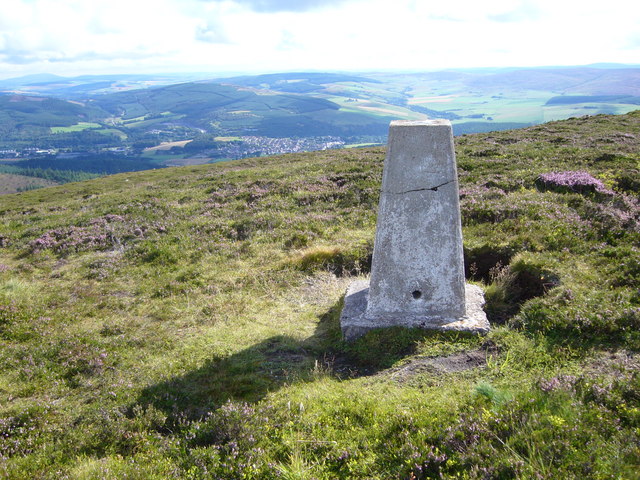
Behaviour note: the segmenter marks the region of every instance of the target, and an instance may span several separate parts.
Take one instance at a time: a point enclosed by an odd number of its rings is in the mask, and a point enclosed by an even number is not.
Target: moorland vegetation
[[[640,111],[624,115],[583,117],[516,130],[458,137],[456,142],[467,276],[485,289],[492,331],[485,336],[397,329],[371,332],[351,345],[341,341],[338,320],[346,285],[369,270],[384,152],[383,148],[336,150],[122,174],[2,197],[0,212],[0,476],[13,479],[167,479],[253,479],[600,478],[637,478],[640,465],[640,251],[639,246]]]

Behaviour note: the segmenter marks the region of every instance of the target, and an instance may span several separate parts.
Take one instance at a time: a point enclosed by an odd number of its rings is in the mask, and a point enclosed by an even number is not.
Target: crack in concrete
[[[453,183],[453,179],[433,187],[421,188],[408,190],[400,192],[384,191],[381,193],[389,194],[400,195],[408,193],[424,191],[433,191],[437,192],[439,188],[440,188],[449,184]]]

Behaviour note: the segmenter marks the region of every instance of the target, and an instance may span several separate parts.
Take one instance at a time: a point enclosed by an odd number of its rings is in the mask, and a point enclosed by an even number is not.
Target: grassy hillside
[[[0,167],[0,194],[4,194],[13,193],[45,187],[56,185],[57,183],[54,181],[22,175],[18,175],[9,173],[3,173]]]
[[[176,122],[209,130],[213,127],[226,134],[252,134],[279,137],[288,136],[304,136],[372,134],[382,135],[390,118],[382,119],[363,113],[347,113],[339,111],[339,105],[325,99],[288,93],[258,94],[240,86],[201,82],[174,85],[156,88],[117,93],[96,97],[93,103],[123,119],[127,128],[144,128],[156,124]]]
[[[384,149],[369,148],[329,151],[124,174],[2,197],[0,216],[0,474],[6,478],[143,479],[219,479],[638,478],[640,427],[640,257],[639,244],[640,112],[625,115],[579,118],[513,131],[456,138],[466,262],[469,277],[485,288],[493,331],[485,337],[404,330],[372,332],[351,346],[341,342],[338,321],[344,290],[354,276],[368,274]]]
[[[104,111],[94,108],[89,108],[76,103],[52,98],[33,96],[0,94],[0,122],[2,126],[0,132],[2,136],[16,129],[28,129],[56,127],[68,127],[79,122],[97,118],[106,115]]]

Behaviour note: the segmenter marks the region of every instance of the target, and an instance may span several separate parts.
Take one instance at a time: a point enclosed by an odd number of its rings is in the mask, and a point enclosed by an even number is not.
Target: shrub
[[[561,192],[592,193],[596,193],[612,194],[613,192],[607,189],[601,181],[595,178],[585,171],[565,171],[561,172],[552,172],[539,175],[536,181],[536,185],[542,190],[549,190]]]

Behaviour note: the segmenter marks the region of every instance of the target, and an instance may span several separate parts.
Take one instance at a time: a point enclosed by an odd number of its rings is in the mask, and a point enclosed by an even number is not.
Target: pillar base
[[[485,303],[483,291],[479,286],[465,284],[465,298],[466,314],[458,318],[429,317],[403,313],[396,314],[374,315],[367,311],[369,288],[369,280],[360,280],[353,281],[349,287],[346,294],[340,320],[343,337],[346,341],[352,341],[364,335],[370,330],[397,326],[409,328],[415,328],[432,329],[442,331],[460,331],[485,335],[491,329],[485,313],[482,308]]]

